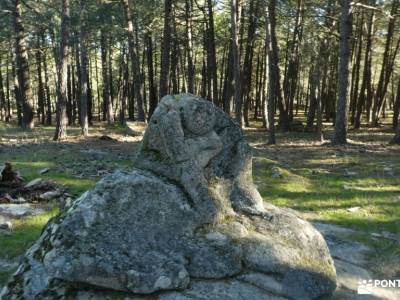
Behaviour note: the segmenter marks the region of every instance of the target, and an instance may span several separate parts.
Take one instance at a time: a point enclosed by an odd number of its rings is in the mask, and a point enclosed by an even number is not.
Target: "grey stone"
[[[374,251],[371,248],[361,243],[354,240],[353,236],[361,233],[354,230],[336,225],[330,224],[326,224],[315,222],[313,224],[321,233],[325,238],[332,257],[336,260],[340,260],[342,262],[347,262],[349,267],[353,265],[364,267],[366,267],[368,263],[368,256]]]
[[[49,191],[44,193],[39,196],[40,199],[45,200],[49,200],[54,199],[62,195],[61,191],[59,190],[52,190],[54,191]]]
[[[12,230],[13,226],[11,222],[10,221],[6,221],[8,222],[0,223],[0,229],[3,230]]]
[[[42,178],[37,178],[29,182],[25,185],[25,188],[31,188],[38,185],[38,184],[42,183],[43,179],[42,181]]]
[[[332,224],[328,224],[317,222],[312,222],[313,226],[318,229],[317,230],[325,236],[333,237],[331,236],[344,236],[351,235],[357,233],[357,232],[352,229]]]
[[[42,175],[43,174],[48,173],[50,170],[50,168],[43,168],[45,169],[41,169],[38,173]]]
[[[44,210],[41,208],[29,203],[23,203],[21,204],[0,204],[0,215],[13,218],[19,218],[32,215],[38,215],[44,213]]]
[[[286,292],[285,288],[286,288],[280,281],[272,276],[266,274],[254,272],[251,272],[238,276],[238,280],[242,281],[260,288],[264,290],[270,291],[271,293],[285,296],[290,298],[290,294]]]
[[[271,177],[274,178],[282,178],[283,176],[283,174],[280,168],[276,166],[273,166],[271,169]]]
[[[367,257],[372,253],[372,249],[358,242],[354,241],[350,241],[345,239],[331,238],[327,238],[327,242],[330,249],[331,254],[334,259],[339,259],[346,262],[350,263],[354,265],[363,266],[367,266]]]
[[[343,175],[347,177],[353,177],[357,175],[358,173],[354,171],[351,171],[347,169],[346,170],[345,168],[344,173]]]
[[[379,288],[373,288],[370,295],[358,295],[359,281],[368,280],[375,278],[372,271],[368,269],[369,265],[368,258],[373,252],[373,249],[365,245],[354,240],[353,236],[362,233],[355,230],[331,224],[326,224],[315,222],[312,224],[322,233],[326,240],[332,256],[334,260],[337,271],[337,288],[334,293],[329,299],[332,300],[375,299],[390,299],[397,300],[399,297],[395,290]]]
[[[22,204],[27,203],[27,200],[22,197],[18,197],[17,199],[11,199],[11,200],[10,202],[14,204]]]
[[[357,206],[355,207],[351,207],[346,209],[347,211],[352,213],[355,212],[359,211],[361,208],[362,207]]]
[[[272,300],[288,300],[284,297],[275,295],[254,285],[237,280],[228,280],[224,281],[216,281],[212,282],[204,281],[196,281],[186,290],[182,292],[173,292],[164,294],[159,297],[159,300],[193,300],[191,299],[202,300],[259,300],[265,299]]]
[[[164,97],[151,118],[135,162],[135,169],[128,172],[119,171],[105,177],[91,190],[85,193],[57,218],[49,223],[38,240],[26,254],[19,268],[1,294],[4,299],[22,298],[31,299],[245,299],[314,299],[331,293],[336,288],[336,271],[325,241],[319,232],[310,224],[300,219],[292,212],[264,203],[252,180],[252,154],[239,126],[226,114],[210,102],[188,94]]]
[[[4,270],[5,269],[10,269],[14,268],[18,266],[16,262],[14,261],[7,260],[3,259],[0,259],[0,269]]]
[[[80,152],[86,155],[92,159],[97,160],[103,159],[107,154],[105,151],[103,151],[95,149],[89,149],[87,150],[81,150]]]

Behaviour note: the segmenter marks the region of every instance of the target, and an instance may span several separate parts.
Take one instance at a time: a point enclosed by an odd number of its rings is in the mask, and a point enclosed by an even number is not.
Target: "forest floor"
[[[278,132],[277,139],[278,145],[270,146],[265,143],[267,134],[263,129],[254,127],[244,130],[248,140],[254,150],[253,171],[254,180],[265,201],[295,210],[301,216],[311,221],[324,233],[342,235],[343,241],[359,243],[361,249],[367,249],[362,267],[369,270],[374,278],[400,278],[400,147],[387,145],[394,132],[388,128],[382,127],[377,129],[367,128],[350,132],[351,143],[344,147],[335,147],[316,141],[315,134],[303,132]],[[136,150],[139,144],[144,127],[139,124],[131,124],[128,128],[116,126],[110,127],[96,126],[91,129],[88,139],[80,138],[78,128],[70,128],[68,141],[60,143],[51,141],[54,127],[40,127],[30,132],[24,132],[14,126],[0,123],[0,164],[7,161],[28,181],[39,177],[53,181],[65,187],[72,196],[76,197],[91,187],[103,176],[117,169],[127,169],[132,168]],[[18,259],[40,234],[42,228],[51,217],[57,214],[57,206],[49,203],[44,214],[15,220],[12,232],[0,233],[0,287],[14,270]],[[330,251],[345,251],[341,242],[341,246]],[[336,237],[327,241],[339,244]],[[50,170],[44,174],[39,172],[46,168]],[[356,247],[350,248],[350,252],[358,251]],[[329,130],[324,133],[329,137]]]

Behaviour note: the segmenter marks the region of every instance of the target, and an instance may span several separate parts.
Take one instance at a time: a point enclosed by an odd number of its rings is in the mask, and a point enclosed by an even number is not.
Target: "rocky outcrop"
[[[240,129],[229,116],[209,102],[187,93],[163,98],[151,119],[135,163],[135,169],[128,173],[118,172],[104,178],[91,190],[82,195],[67,212],[49,222],[39,239],[26,254],[22,263],[2,293],[2,299],[313,299],[332,293],[336,286],[336,272],[326,244],[320,233],[311,225],[290,212],[264,203],[252,182],[251,152]]]

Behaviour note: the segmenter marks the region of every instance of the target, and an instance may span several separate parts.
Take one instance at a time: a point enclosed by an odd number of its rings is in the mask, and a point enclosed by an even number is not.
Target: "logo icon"
[[[368,295],[372,294],[373,284],[373,280],[369,279],[371,280],[359,280],[358,283],[357,293],[361,295]]]

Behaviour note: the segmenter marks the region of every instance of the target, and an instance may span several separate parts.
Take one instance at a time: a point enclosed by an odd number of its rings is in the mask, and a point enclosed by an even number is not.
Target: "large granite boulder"
[[[236,299],[314,299],[331,293],[336,288],[336,274],[333,262],[323,237],[312,225],[298,218],[291,212],[264,203],[252,182],[251,152],[239,127],[229,116],[209,102],[187,93],[163,98],[151,119],[133,170],[127,173],[117,172],[104,178],[91,190],[83,194],[68,211],[49,222],[38,241],[27,252],[20,266],[2,292],[1,299]]]

